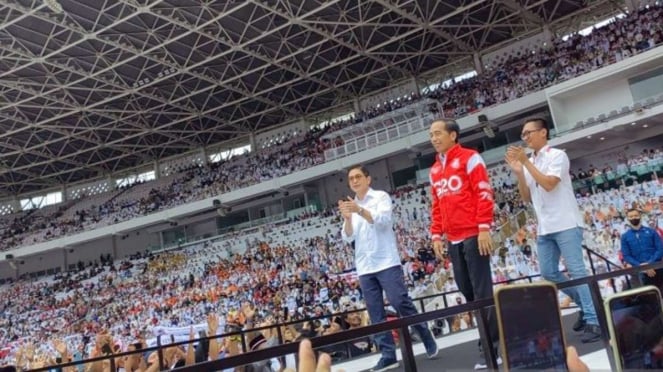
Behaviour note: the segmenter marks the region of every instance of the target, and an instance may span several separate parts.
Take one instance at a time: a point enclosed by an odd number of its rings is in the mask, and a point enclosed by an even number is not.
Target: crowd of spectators
[[[314,213],[306,212],[283,225],[263,228],[260,234],[249,241],[250,248],[240,254],[230,255],[222,241],[210,242],[173,252],[139,255],[115,263],[106,256],[86,266],[80,263],[77,270],[34,281],[24,280],[0,288],[1,324],[0,345],[11,345],[13,351],[39,344],[32,354],[35,358],[53,354],[54,350],[46,341],[63,337],[71,350],[79,350],[79,355],[88,355],[85,346],[100,332],[110,332],[124,347],[139,338],[149,339],[157,334],[159,329],[177,333],[176,329],[202,323],[209,312],[224,314],[221,325],[233,321],[229,315],[241,307],[244,300],[257,305],[261,314],[274,314],[274,321],[301,319],[362,306],[360,292],[353,272],[353,255],[351,246],[343,244],[336,226],[340,224],[339,216],[332,209]],[[428,199],[426,188],[402,188],[395,191],[397,228],[409,282],[413,295],[430,283],[430,275],[437,265],[431,255],[425,253]],[[289,235],[294,230],[311,231],[311,223],[321,225],[328,232],[321,236]],[[331,332],[337,328],[325,321],[312,330]],[[227,240],[243,239],[240,233],[233,233]]]
[[[660,148],[646,149],[636,156],[628,156],[625,151],[620,152],[617,157],[617,163],[613,168],[613,164],[604,163],[603,167],[597,167],[590,163],[588,170],[579,169],[571,172],[571,177],[573,181],[580,181],[593,180],[599,178],[599,181],[609,181],[627,175],[632,169],[637,176],[640,173],[647,174],[652,169],[658,170],[663,166],[663,152]]]
[[[141,254],[116,262],[106,256],[88,266],[81,264],[77,270],[38,280],[26,280],[0,287],[0,366],[5,362],[35,366],[52,364],[64,344],[75,359],[90,357],[100,335],[110,335],[115,350],[128,350],[137,339],[149,346],[164,333],[186,339],[191,328],[221,333],[243,323],[247,317],[254,317],[266,325],[288,320],[303,320],[302,325],[282,330],[286,341],[366,325],[366,315],[360,312],[316,322],[304,321],[312,317],[363,307],[361,291],[353,274],[352,248],[341,241],[338,215],[330,209],[317,213],[308,212],[283,226],[271,226],[249,241],[247,251],[230,254],[223,242],[209,242],[171,252]],[[4,250],[110,224],[255,184],[325,162],[322,153],[334,143],[320,139],[323,134],[360,122],[420,99],[416,94],[361,113],[347,121],[299,135],[261,151],[204,166],[185,167],[157,187],[138,185],[122,192],[130,195],[136,187],[147,191],[138,197],[120,197],[121,192],[95,208],[75,211],[73,218],[65,213],[70,204],[48,211],[28,211],[0,220],[0,249]],[[647,11],[635,12],[584,37],[577,35],[554,43],[552,48],[512,59],[485,74],[434,90],[426,96],[440,100],[448,115],[460,116],[490,105],[501,103],[622,59],[661,43],[661,6],[652,6]],[[636,179],[631,187],[613,183],[600,192],[578,196],[586,224],[585,243],[617,265],[621,263],[619,238],[625,229],[624,210],[634,206],[646,212],[645,224],[663,233],[663,199],[660,182]],[[396,230],[410,293],[413,297],[456,290],[449,259],[436,260],[428,248],[429,202],[427,188],[407,188],[394,191]],[[535,242],[536,221],[528,217],[509,237],[501,242],[491,261],[495,283],[539,273]],[[496,225],[514,224],[514,216],[525,212],[506,166],[490,170],[496,192]],[[631,172],[644,164],[650,167],[659,164],[663,153],[658,148],[601,168],[580,169],[573,176],[578,180]],[[293,236],[286,233],[297,225],[304,232],[314,224],[329,230],[322,234]],[[349,350],[352,357],[372,350],[370,340],[357,340]],[[474,326],[470,316],[445,325],[447,331]],[[446,302],[454,305],[465,301],[460,294],[450,294]],[[596,270],[608,270],[604,261],[595,260]],[[211,327],[209,314],[216,314],[218,327]],[[332,351],[333,355],[349,356],[342,349]],[[241,232],[225,238],[243,239]],[[239,351],[223,348],[226,354]]]
[[[553,40],[552,45],[543,47],[539,50],[525,51],[509,58],[498,67],[491,67],[481,75],[457,82],[448,87],[441,85],[428,96],[440,100],[445,115],[451,117],[460,117],[489,106],[506,102],[580,75],[619,61],[656,46],[663,42],[663,26],[660,20],[663,15],[663,7],[659,5],[652,5],[637,12],[633,12],[602,27],[594,29],[592,33],[586,36],[576,34],[566,38]]]
[[[77,270],[38,280],[24,280],[0,288],[0,345],[6,352],[0,355],[7,362],[46,363],[53,360],[62,341],[77,359],[93,356],[97,335],[111,335],[116,350],[126,350],[138,339],[150,347],[160,335],[173,335],[178,342],[186,340],[193,325],[195,331],[208,329],[209,313],[218,316],[218,333],[223,333],[244,322],[246,311],[264,324],[278,323],[287,320],[302,320],[300,325],[281,330],[293,340],[300,336],[326,334],[366,324],[365,313],[356,313],[313,322],[310,318],[363,307],[361,292],[353,272],[352,247],[343,243],[340,237],[340,218],[332,209],[293,219],[285,225],[266,228],[247,239],[249,248],[243,252],[229,252],[223,245],[224,240],[212,241],[169,252],[140,254],[117,262],[105,256],[86,268],[81,264]],[[395,227],[407,283],[412,297],[457,290],[448,257],[439,262],[432,255],[428,238],[429,202],[427,185],[397,189],[393,192]],[[588,227],[585,240],[589,246],[615,263],[620,264],[618,237],[625,230],[624,209],[635,206],[646,212],[645,225],[661,229],[662,192],[658,180],[618,188],[579,197],[580,206]],[[535,240],[536,222],[529,217],[524,224],[499,246],[492,258],[493,277],[496,283],[538,274]],[[496,188],[504,189],[496,194],[503,202],[496,207],[496,216],[511,216],[526,213],[513,195],[513,182],[499,165],[490,171]],[[446,322],[436,322],[437,334],[475,326],[472,317],[466,314]],[[371,351],[371,343],[358,340],[353,347],[330,350],[337,358]],[[452,305],[464,302],[461,294],[448,294],[445,302]],[[596,270],[607,270],[606,263],[594,258]],[[443,306],[440,300],[426,303],[427,309]],[[231,240],[243,239],[242,233],[233,233]],[[506,217],[502,222],[515,223],[514,218]]]
[[[502,103],[623,59],[660,44],[663,36],[662,5],[650,5],[593,31],[587,37],[577,34],[553,42],[547,47],[510,57],[498,66],[492,67],[478,76],[438,87],[424,94],[412,93],[358,112],[351,118],[284,139],[275,145],[244,155],[240,155],[225,161],[203,165],[185,166],[177,173],[165,179],[132,187],[124,191],[125,197],[111,196],[107,201],[86,209],[67,214],[65,209],[77,207],[68,204],[47,215],[33,211],[23,212],[0,219],[1,250],[32,244],[119,222],[186,203],[248,186],[320,164],[324,162],[323,151],[336,144],[334,140],[323,140],[321,136],[347,126],[353,125],[426,98],[439,100],[446,116],[460,117],[489,106]]]

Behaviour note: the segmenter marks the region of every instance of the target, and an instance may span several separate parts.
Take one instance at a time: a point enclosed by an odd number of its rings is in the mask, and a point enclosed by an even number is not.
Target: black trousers
[[[640,273],[639,276],[640,281],[643,286],[646,285],[651,285],[655,286],[661,290],[663,291],[663,269],[657,269],[655,270],[656,274],[653,278],[651,278],[647,275],[644,273]]]
[[[493,286],[490,261],[490,255],[484,256],[480,255],[477,236],[473,236],[457,244],[450,244],[448,251],[452,262],[455,281],[460,291],[469,303],[476,299],[493,298]],[[499,341],[499,333],[494,306],[488,309],[488,326],[493,345],[496,349]]]

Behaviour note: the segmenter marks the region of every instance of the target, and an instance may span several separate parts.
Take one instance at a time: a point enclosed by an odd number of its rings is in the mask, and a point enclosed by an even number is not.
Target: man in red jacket
[[[476,151],[462,147],[458,143],[460,128],[454,120],[440,119],[433,122],[430,129],[431,142],[437,153],[436,160],[430,171],[430,180],[432,188],[431,235],[435,254],[441,261],[443,256],[443,236],[448,243],[448,251],[453,267],[454,276],[457,286],[468,302],[478,299],[493,297],[493,292],[490,256],[493,250],[490,228],[493,222],[494,201],[493,194],[484,161]],[[488,318],[490,335],[496,346],[499,338],[497,325],[494,311],[490,311]],[[475,364],[475,369],[487,368],[485,357],[481,351],[480,360]]]

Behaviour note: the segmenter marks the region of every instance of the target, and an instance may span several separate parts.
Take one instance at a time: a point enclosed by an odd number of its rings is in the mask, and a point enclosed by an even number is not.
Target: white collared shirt
[[[532,155],[530,161],[543,175],[556,177],[561,180],[550,193],[539,185],[526,168],[524,170],[525,181],[530,191],[533,206],[537,216],[537,235],[545,235],[578,227],[583,227],[584,223],[574,194],[569,171],[569,159],[564,151],[545,145],[536,156]]]
[[[396,241],[396,237],[393,229],[392,208],[392,200],[387,192],[369,189],[363,200],[359,200],[355,196],[355,200],[359,206],[371,214],[373,224],[368,223],[365,219],[356,213],[352,214],[351,220],[353,232],[353,236],[346,236],[345,228],[341,227],[343,240],[349,243],[355,241],[355,263],[358,276],[375,273],[401,264]]]

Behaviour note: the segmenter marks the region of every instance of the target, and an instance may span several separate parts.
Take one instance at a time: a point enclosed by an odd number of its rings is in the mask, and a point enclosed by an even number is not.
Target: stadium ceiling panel
[[[373,0],[299,0],[295,1],[265,0],[233,1],[183,0],[0,0],[0,195],[15,195],[98,177],[197,148],[223,142],[340,105],[383,88],[524,35],[540,32],[543,24],[554,24],[597,8],[614,9],[614,1],[561,0]]]

